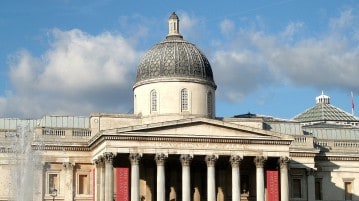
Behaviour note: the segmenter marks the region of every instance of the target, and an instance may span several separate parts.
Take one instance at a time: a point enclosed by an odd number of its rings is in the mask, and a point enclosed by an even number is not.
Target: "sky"
[[[95,112],[118,113],[133,113],[133,86],[138,65],[146,51],[163,40],[168,33],[168,19],[172,12],[176,12],[180,19],[180,32],[186,40],[196,45],[210,61],[217,86],[216,97],[216,117],[230,117],[240,114],[252,113],[286,119],[290,119],[315,105],[315,97],[323,93],[331,97],[331,104],[351,114],[353,99],[355,116],[359,111],[359,1],[341,0],[262,0],[194,1],[186,0],[182,1],[110,0],[26,0],[1,0],[0,5],[0,117],[11,118],[40,118],[45,115],[63,115],[88,116]]]

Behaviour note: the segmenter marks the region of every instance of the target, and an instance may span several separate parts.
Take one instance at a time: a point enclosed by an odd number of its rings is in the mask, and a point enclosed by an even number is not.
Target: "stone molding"
[[[339,156],[315,156],[315,161],[359,161],[359,157],[355,157]]]
[[[312,158],[316,156],[318,154],[316,153],[306,153],[294,152],[290,152],[290,157],[301,157]]]

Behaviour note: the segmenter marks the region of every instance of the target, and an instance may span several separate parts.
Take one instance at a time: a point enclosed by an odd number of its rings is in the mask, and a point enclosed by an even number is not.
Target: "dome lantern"
[[[322,103],[323,104],[330,104],[330,97],[326,95],[325,96],[323,90],[321,95],[316,97],[316,104]]]
[[[179,31],[179,19],[175,12],[173,12],[171,16],[169,18],[169,33],[166,38],[173,36],[174,36],[182,38],[182,37]]]

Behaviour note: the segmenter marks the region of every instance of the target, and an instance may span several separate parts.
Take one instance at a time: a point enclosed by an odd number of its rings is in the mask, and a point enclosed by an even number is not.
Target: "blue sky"
[[[217,116],[227,117],[248,112],[288,119],[315,105],[315,97],[321,94],[322,90],[331,97],[331,104],[351,113],[351,91],[353,91],[357,114],[359,106],[359,1],[293,0],[223,1],[219,3],[210,1],[123,1],[111,0],[97,1],[93,0],[83,1],[61,0],[47,1],[24,1],[2,0],[0,4],[0,117],[38,118],[44,115],[78,115],[87,116],[94,112],[127,113],[132,110],[132,86],[134,82],[137,66],[144,53],[155,44],[163,40],[168,31],[167,19],[174,10],[180,18],[180,31],[185,39],[197,45],[205,54],[211,63],[216,83],[218,87],[216,94],[216,110]]]

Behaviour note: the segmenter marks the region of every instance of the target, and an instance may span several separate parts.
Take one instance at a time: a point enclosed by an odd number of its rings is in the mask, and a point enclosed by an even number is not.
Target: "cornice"
[[[222,143],[245,144],[252,144],[275,145],[290,145],[291,140],[266,139],[254,139],[256,138],[250,139],[228,138],[217,138],[201,136],[201,137],[197,136],[193,137],[182,137],[154,136],[150,136],[138,135],[138,136],[131,134],[126,135],[122,134],[120,135],[103,135],[99,137],[89,145],[92,148],[97,146],[105,141],[143,141],[152,142],[150,141],[157,142],[177,142],[200,143]]]
[[[44,146],[32,145],[32,149],[35,150],[52,151],[91,151],[91,148],[88,146],[72,146],[54,145],[46,145]]]

